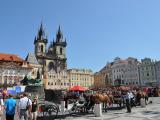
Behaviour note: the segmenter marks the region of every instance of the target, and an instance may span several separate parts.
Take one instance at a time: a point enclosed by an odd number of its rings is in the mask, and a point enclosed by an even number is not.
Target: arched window
[[[62,48],[60,48],[60,53],[62,56]]]
[[[41,52],[45,51],[44,50],[43,45],[41,45]]]

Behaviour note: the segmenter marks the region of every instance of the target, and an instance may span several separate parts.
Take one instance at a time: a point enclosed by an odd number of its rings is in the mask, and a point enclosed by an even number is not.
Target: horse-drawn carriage
[[[38,117],[44,120],[51,120],[57,117],[59,111],[59,107],[55,104],[47,102],[40,102],[38,105]]]
[[[46,96],[45,101],[42,101],[38,104],[39,108],[38,106],[39,110],[38,108],[39,115],[38,117],[44,120],[47,119],[52,119],[56,118],[59,114],[71,114],[80,112],[84,109],[85,103],[85,102],[82,103],[78,96],[75,95],[77,94],[66,94],[66,92],[62,91],[55,90],[54,92],[53,90],[51,91],[45,90],[45,92]],[[64,101],[64,105],[63,103]]]

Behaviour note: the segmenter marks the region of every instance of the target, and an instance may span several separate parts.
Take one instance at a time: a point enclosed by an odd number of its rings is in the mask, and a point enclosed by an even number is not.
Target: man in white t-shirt
[[[28,120],[28,119],[31,114],[32,101],[28,98],[26,93],[24,93],[22,98],[21,98],[19,102],[18,109],[20,120],[24,118],[24,120]]]

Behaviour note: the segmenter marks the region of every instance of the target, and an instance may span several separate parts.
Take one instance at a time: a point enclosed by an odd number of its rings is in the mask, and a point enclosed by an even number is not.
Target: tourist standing
[[[12,98],[14,97],[11,95],[9,95],[9,97],[5,102],[6,116],[6,120],[14,120],[14,118],[16,107],[16,100]]]
[[[30,105],[32,105],[32,101],[28,98],[26,93],[24,93],[22,98],[20,99],[18,107],[18,111],[20,119],[20,120],[24,120],[22,119],[27,120],[31,117],[31,110],[32,106]]]
[[[134,96],[132,92],[133,91],[129,91],[130,102],[131,108],[134,106],[135,106],[134,101]]]
[[[31,112],[32,116],[32,120],[36,120],[37,118],[37,112],[38,102],[36,97],[34,97],[34,99],[32,103],[32,111]]]
[[[130,95],[129,91],[127,91],[126,95],[125,98],[126,96],[126,101],[127,113],[131,113],[131,106]]]
[[[1,93],[0,100],[0,120],[2,120],[3,110],[4,102],[3,101],[3,97]]]

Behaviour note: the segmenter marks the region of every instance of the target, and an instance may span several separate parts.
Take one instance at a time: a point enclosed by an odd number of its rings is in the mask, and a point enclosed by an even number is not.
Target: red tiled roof
[[[24,60],[18,56],[13,54],[10,54],[0,53],[0,61],[11,61],[20,62],[24,62]]]

